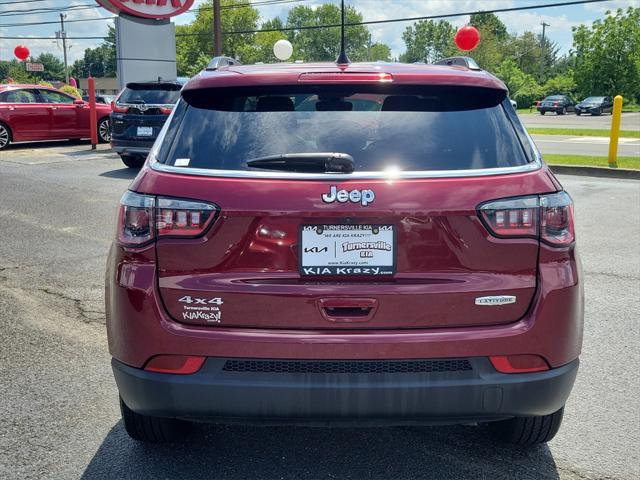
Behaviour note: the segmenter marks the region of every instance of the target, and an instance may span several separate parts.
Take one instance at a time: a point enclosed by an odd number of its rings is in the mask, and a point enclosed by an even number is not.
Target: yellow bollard
[[[617,95],[614,99],[613,106],[610,139],[608,159],[608,164],[610,168],[617,168],[617,154],[622,110],[623,96]]]

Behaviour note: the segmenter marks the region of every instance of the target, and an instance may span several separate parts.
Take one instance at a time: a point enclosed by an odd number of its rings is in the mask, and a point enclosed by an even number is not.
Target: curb
[[[552,172],[560,174],[601,177],[607,178],[630,179],[640,179],[640,170],[624,169],[604,167],[565,165],[548,165]]]

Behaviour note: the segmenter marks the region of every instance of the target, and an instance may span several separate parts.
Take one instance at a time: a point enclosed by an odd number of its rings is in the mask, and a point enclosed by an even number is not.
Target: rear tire
[[[183,438],[188,432],[189,423],[181,420],[148,416],[139,414],[129,408],[120,397],[120,406],[122,417],[126,432],[132,439],[143,442],[151,443],[172,442]]]
[[[103,118],[99,121],[97,126],[98,140],[101,143],[106,143],[110,142],[111,136],[110,124],[110,120],[108,116]]]
[[[2,123],[0,123],[0,150],[4,149],[5,148],[10,144],[12,140],[12,136],[10,128],[6,125]]]
[[[581,115],[581,112],[580,111],[576,111],[576,115],[579,116]]]
[[[528,447],[547,442],[554,438],[558,431],[562,422],[564,407],[559,410],[549,415],[534,417],[517,417],[507,420],[489,423],[489,429],[494,438],[504,442],[523,447]]]
[[[131,155],[127,155],[121,154],[120,156],[123,163],[129,168],[134,168],[138,169],[142,167],[145,161],[144,157],[137,156]]]

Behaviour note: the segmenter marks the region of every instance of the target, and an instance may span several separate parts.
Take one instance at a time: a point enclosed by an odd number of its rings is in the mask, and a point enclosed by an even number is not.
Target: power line
[[[501,13],[526,10],[550,8],[583,4],[607,2],[612,0],[576,0],[574,1],[559,2],[555,3],[504,8],[498,9],[473,11],[425,16],[411,17],[392,19],[346,23],[345,26],[353,26],[415,21],[448,18],[487,13]],[[276,28],[260,30],[230,31],[222,33],[226,34],[242,34],[264,32],[306,30],[341,27],[341,24],[330,24],[326,25],[316,25]],[[202,34],[184,34],[187,35],[204,35]]]
[[[30,22],[14,24],[0,24],[0,28],[20,27],[27,26],[33,26],[42,25],[55,24],[60,23],[57,21],[44,21],[40,22]],[[110,20],[116,18],[116,16],[110,16],[108,17],[90,18],[70,20],[67,20],[67,23],[87,22],[91,21],[95,21]]]
[[[501,13],[537,9],[551,8],[574,5],[606,2],[612,0],[576,0],[570,1],[515,7],[487,10],[483,10],[414,17],[407,17],[392,19],[345,23],[345,26],[354,26],[393,23],[437,19],[458,17],[486,13]],[[328,28],[336,28],[342,26],[339,24],[327,24],[323,25],[313,25],[264,29],[227,31],[222,33],[227,35],[282,31],[309,30]],[[41,25],[46,24],[56,24],[59,22],[34,22],[19,24],[0,24],[0,27],[6,28],[7,27]],[[67,20],[67,23],[103,20],[110,20],[117,17],[112,16],[92,19],[87,19]],[[178,33],[175,37],[202,36],[210,36],[212,32],[205,32],[201,33]],[[51,39],[56,39],[52,37],[18,37],[16,38]],[[85,37],[67,37],[70,39],[89,39]],[[0,37],[0,39],[13,39],[17,37]],[[103,39],[108,37],[98,37]]]
[[[23,13],[27,15],[31,14],[48,13],[46,10],[59,12],[68,10],[86,8],[103,8],[95,3],[87,3],[85,4],[77,4],[61,7],[41,7],[33,9],[17,10],[11,10],[0,12],[0,16],[8,16],[14,13]],[[222,5],[220,9],[230,9],[267,6],[280,4],[305,2],[310,0],[259,0],[254,2],[240,3],[226,5]],[[0,6],[5,5],[14,5],[35,2],[53,1],[51,0],[26,0],[22,1],[0,2]],[[202,5],[196,8],[188,10],[188,13],[198,12],[202,10],[212,10],[211,6]]]
[[[74,11],[101,8],[99,5],[72,5],[74,6],[62,7],[56,7],[35,9],[17,10],[13,10],[4,12],[0,12],[0,17],[33,15],[38,15],[50,13],[54,13]]]

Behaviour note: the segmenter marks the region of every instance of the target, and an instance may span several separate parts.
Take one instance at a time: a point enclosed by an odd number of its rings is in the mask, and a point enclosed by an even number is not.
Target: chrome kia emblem
[[[496,296],[490,296],[478,297],[474,300],[476,305],[500,305],[511,304],[516,302],[516,296],[506,295],[500,295]]]

